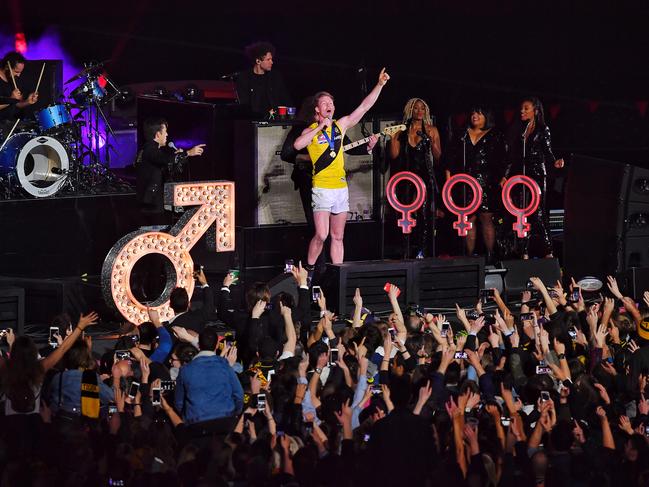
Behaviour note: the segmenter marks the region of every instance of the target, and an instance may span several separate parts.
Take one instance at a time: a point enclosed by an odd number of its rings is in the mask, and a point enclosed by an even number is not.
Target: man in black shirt
[[[15,86],[12,78],[12,74],[17,85],[25,66],[25,59],[19,52],[9,52],[4,56],[0,62],[0,97],[12,98],[19,101],[17,103],[0,105],[0,121],[14,120],[21,117],[21,113],[22,109],[28,106],[33,105],[38,101],[38,93],[31,93],[24,99],[20,88]]]
[[[266,118],[271,110],[279,106],[291,106],[292,102],[281,75],[277,70],[273,70],[273,57],[276,49],[268,42],[257,42],[246,47],[245,51],[253,64],[251,69],[239,73],[236,82],[236,86],[240,104],[249,107],[255,118]]]
[[[202,155],[205,144],[199,144],[186,151],[168,146],[167,120],[151,118],[144,121],[143,134],[145,142],[136,162],[137,178],[137,198],[143,213],[154,214],[162,214],[164,210],[163,187],[166,177],[174,172],[182,170],[182,166],[188,157]]]

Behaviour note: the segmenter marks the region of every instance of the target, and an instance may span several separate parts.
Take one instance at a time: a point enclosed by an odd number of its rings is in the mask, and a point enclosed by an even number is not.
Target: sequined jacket
[[[529,176],[545,176],[547,173],[546,165],[552,165],[556,159],[552,151],[550,130],[547,126],[539,127],[537,126],[530,136],[525,141],[522,135],[522,131],[520,125],[514,125],[509,131],[507,139],[507,163],[506,177],[518,174],[525,174]],[[525,156],[523,159],[523,152]]]

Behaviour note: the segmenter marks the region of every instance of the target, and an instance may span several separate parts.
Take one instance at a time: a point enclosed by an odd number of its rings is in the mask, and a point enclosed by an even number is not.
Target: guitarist
[[[335,108],[333,96],[325,91],[315,95],[315,121],[295,140],[294,147],[297,151],[307,148],[313,167],[312,205],[314,213],[315,234],[309,245],[307,263],[309,272],[313,272],[315,263],[322,250],[325,239],[331,234],[331,243],[330,254],[332,263],[338,264],[344,261],[344,247],[343,243],[344,229],[349,209],[349,198],[345,172],[342,145],[343,137],[348,128],[355,126],[376,102],[384,86],[390,78],[384,67],[380,72],[377,84],[362,102],[352,113],[337,120],[333,119]]]

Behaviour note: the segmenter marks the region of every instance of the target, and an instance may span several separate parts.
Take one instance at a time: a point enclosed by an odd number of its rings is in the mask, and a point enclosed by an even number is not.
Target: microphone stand
[[[378,177],[379,183],[378,188],[380,188],[379,220],[381,222],[380,229],[380,257],[382,261],[385,257],[385,220],[387,197],[385,191],[385,173],[387,170],[389,162],[388,159],[388,150],[386,138],[384,136],[379,144],[382,153],[381,156],[376,158],[382,160],[380,167],[374,166],[374,171],[379,170]]]
[[[465,129],[465,133],[462,137],[463,147],[463,173],[467,174],[466,173],[466,145],[468,133],[467,129]],[[463,184],[463,206],[465,207],[467,206],[466,199],[466,184]],[[462,247],[462,255],[466,258],[467,252],[467,247],[466,242]]]
[[[527,132],[529,127],[533,120],[530,120],[526,126],[526,127],[522,134],[522,166],[523,176],[527,175],[526,174],[526,144],[527,136],[526,138]],[[522,184],[522,195],[521,208],[526,208],[526,186]],[[526,238],[529,243],[530,234]],[[526,249],[525,251],[529,252],[529,249]],[[529,259],[529,253],[528,256]]]
[[[219,79],[222,80],[230,80],[234,87],[234,91],[236,96],[236,102],[239,106],[240,104],[240,98],[237,87],[236,86],[236,81],[240,74],[240,72],[232,72],[234,73],[230,73],[220,76]]]
[[[425,159],[430,181],[431,191],[430,207],[431,215],[430,215],[432,224],[431,247],[431,257],[435,258],[436,252],[435,238],[436,236],[436,206],[435,199],[437,188],[434,172],[434,160],[432,154],[431,139],[425,132],[424,124],[422,120],[422,131],[417,133],[423,139],[420,143],[424,145],[425,153]],[[424,221],[424,232],[426,232],[427,222]]]

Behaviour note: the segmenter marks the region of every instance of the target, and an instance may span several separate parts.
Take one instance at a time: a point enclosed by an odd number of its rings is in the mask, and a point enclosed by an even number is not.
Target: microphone
[[[231,72],[233,73],[228,73],[223,75],[218,78],[222,80],[226,79],[230,79],[233,80],[237,78],[240,74],[240,72]]]
[[[529,120],[521,136],[524,138],[530,125],[532,122],[532,120]]]
[[[466,142],[468,134],[468,132],[466,129],[463,135],[460,139],[461,140],[464,142]]]
[[[175,143],[171,140],[167,142],[167,147],[168,147],[175,151],[175,150],[179,150],[178,149],[175,145]]]

